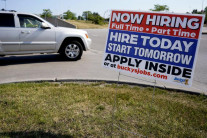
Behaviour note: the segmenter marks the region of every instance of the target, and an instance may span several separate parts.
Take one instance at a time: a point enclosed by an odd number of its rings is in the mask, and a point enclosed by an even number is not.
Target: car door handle
[[[32,32],[30,31],[21,31],[22,34],[30,34]]]

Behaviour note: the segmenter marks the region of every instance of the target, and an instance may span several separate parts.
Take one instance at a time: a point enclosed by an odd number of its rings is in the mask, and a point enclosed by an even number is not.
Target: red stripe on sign
[[[110,29],[123,30],[137,32],[148,33],[164,35],[180,37],[198,39],[202,21],[202,16],[182,15],[173,14],[153,13],[136,12],[116,11],[112,11],[110,26]]]

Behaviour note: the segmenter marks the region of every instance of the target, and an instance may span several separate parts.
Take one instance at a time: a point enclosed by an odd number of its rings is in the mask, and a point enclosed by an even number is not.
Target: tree
[[[156,4],[155,6],[154,4],[154,9],[149,9],[152,11],[169,11],[169,7],[166,5],[162,5]]]
[[[43,9],[43,13],[41,15],[42,18],[51,17],[52,17],[52,13],[50,9]]]
[[[197,11],[199,10],[195,9],[192,11],[192,14],[202,14],[202,11]]]
[[[195,8],[192,12],[192,14],[197,14],[198,12],[197,8],[196,10]]]
[[[104,24],[104,18],[99,15],[98,13],[94,12],[93,15],[93,23],[101,25]]]
[[[205,18],[204,22],[206,25],[207,21],[207,8],[206,6],[204,10]]]
[[[206,6],[203,12],[203,10],[199,11],[196,9],[195,8],[192,12],[192,14],[205,14],[204,24],[205,23],[206,25],[207,21],[207,8]]]
[[[64,19],[68,19],[75,20],[77,19],[76,14],[72,12],[69,10],[63,14],[66,14],[64,15]]]
[[[91,11],[84,11],[82,15],[82,17],[86,20],[92,21],[93,19],[93,15]]]
[[[92,23],[96,24],[100,24],[100,25],[104,24],[104,18],[100,16],[97,12],[93,12],[93,13],[90,11],[84,11],[82,15],[85,20],[92,21]]]
[[[83,20],[85,19],[81,16],[78,16],[78,20]]]

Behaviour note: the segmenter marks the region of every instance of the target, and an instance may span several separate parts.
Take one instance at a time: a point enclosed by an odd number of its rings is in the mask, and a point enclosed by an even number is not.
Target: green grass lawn
[[[110,137],[113,133],[113,137],[137,137],[114,126],[118,126],[129,131],[146,136],[153,137],[207,137],[207,97],[202,95],[198,96],[158,89],[156,89],[153,103],[151,109],[150,102],[151,104],[153,89],[151,88],[135,87],[124,85],[112,85],[104,83],[43,83],[28,83],[6,84],[0,85],[0,137]],[[117,92],[117,107],[114,115],[113,130],[112,127],[112,112],[116,90]]]

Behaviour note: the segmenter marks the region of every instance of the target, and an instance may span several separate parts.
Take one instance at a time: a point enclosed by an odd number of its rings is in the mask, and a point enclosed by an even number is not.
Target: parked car
[[[0,13],[0,56],[9,55],[23,54],[42,53],[60,53],[65,59],[70,60],[77,60],[81,58],[83,51],[89,50],[91,42],[91,40],[88,36],[87,32],[82,30],[69,28],[59,27],[54,26],[50,23],[39,17],[33,14],[19,13],[15,11],[9,11],[1,10]]]

